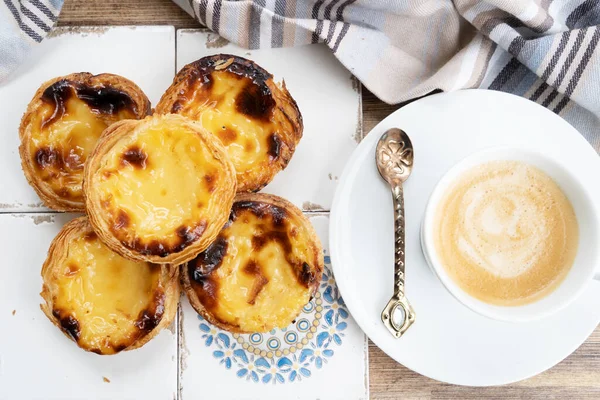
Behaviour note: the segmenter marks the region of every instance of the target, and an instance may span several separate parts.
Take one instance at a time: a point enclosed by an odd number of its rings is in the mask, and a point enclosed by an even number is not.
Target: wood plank
[[[59,26],[106,25],[172,25],[178,28],[197,28],[202,26],[172,1],[162,0],[65,0],[58,22]]]
[[[600,329],[597,329],[591,337],[572,355],[555,367],[535,377],[512,385],[490,388],[466,388],[444,384],[419,375],[399,365],[371,343],[370,348],[370,389],[372,399],[477,399],[486,398],[509,399],[551,399],[570,398],[577,399],[600,398]],[[142,3],[138,0],[66,0],[58,25],[132,25],[169,24],[181,28],[193,28],[201,26],[169,0],[146,0]],[[380,121],[399,107],[383,103],[367,90],[363,88],[363,125],[365,134]]]

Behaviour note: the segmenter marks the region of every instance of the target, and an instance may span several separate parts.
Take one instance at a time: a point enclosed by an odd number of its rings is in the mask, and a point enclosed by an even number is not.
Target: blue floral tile
[[[337,347],[342,346],[348,322],[349,313],[340,295],[331,271],[330,257],[325,255],[325,267],[319,290],[306,306],[293,324],[283,329],[274,329],[267,333],[240,334],[230,333],[213,326],[201,316],[197,315],[204,345],[212,349],[212,356],[218,365],[233,371],[238,378],[251,382],[276,385],[288,382],[298,382],[310,378],[315,370],[321,370],[335,354]]]

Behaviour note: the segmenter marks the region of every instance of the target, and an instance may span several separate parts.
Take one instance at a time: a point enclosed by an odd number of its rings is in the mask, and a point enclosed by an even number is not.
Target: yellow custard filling
[[[58,196],[72,200],[82,201],[82,184],[84,164],[104,129],[113,122],[124,119],[135,118],[135,114],[130,109],[123,109],[111,115],[102,115],[76,96],[73,95],[64,102],[64,113],[54,120],[57,112],[56,105],[43,103],[33,118],[30,127],[29,154],[38,174]]]
[[[102,215],[115,236],[126,246],[154,254],[177,252],[187,245],[185,241],[195,240],[201,236],[210,220],[221,211],[222,203],[218,192],[223,192],[226,176],[221,173],[223,160],[217,159],[198,134],[185,125],[168,121],[154,120],[140,125],[130,134],[117,141],[102,158],[99,169],[95,172],[93,185],[100,196],[100,203],[106,212]]]
[[[277,139],[273,139],[274,125],[269,117],[258,119],[239,111],[238,102],[248,87],[256,87],[249,78],[239,76],[227,71],[213,71],[210,75],[210,84],[202,84],[198,82],[193,86],[193,90],[182,103],[182,107],[178,113],[192,118],[200,122],[202,126],[220,138],[239,175],[258,167],[262,164],[270,164],[278,155],[272,147],[277,146]]]
[[[52,269],[53,276],[49,286],[53,301],[52,307],[55,317],[61,321],[62,325],[81,347],[104,354],[112,354],[123,349],[145,334],[144,316],[162,317],[164,296],[160,283],[161,269],[156,265],[126,260],[109,249],[91,232],[69,241],[67,253],[59,268]]]
[[[221,233],[215,242],[202,254],[188,265],[191,282],[201,303],[214,318],[222,323],[236,327],[245,332],[264,332],[276,327],[287,327],[299,313],[303,306],[310,301],[312,295],[318,268],[311,236],[303,227],[290,218],[278,222],[273,218],[257,215],[250,210],[235,209],[237,202],[234,206],[235,219]]]

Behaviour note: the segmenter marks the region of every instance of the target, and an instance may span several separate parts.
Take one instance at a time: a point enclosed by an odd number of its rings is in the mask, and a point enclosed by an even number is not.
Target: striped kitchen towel
[[[64,0],[0,0],[0,82],[7,78],[10,73],[21,63],[32,46],[42,41],[45,36],[49,33],[56,21]]]
[[[222,0],[174,0],[204,25],[231,41],[248,48],[292,46],[313,43],[325,43],[345,66],[357,76],[365,86],[385,102],[399,103],[439,90],[447,91],[477,87],[506,91],[534,100],[562,116],[573,125],[600,151],[600,29],[600,0]],[[29,48],[44,37],[54,23],[64,0],[0,0],[0,82],[20,63]]]
[[[204,25],[231,41],[248,48],[292,46],[313,43],[325,43],[342,63],[372,92],[387,103],[399,103],[427,94],[434,90],[452,91],[462,88],[486,88],[513,93],[534,100],[562,116],[573,125],[600,151],[600,29],[600,0],[302,0],[174,0]]]

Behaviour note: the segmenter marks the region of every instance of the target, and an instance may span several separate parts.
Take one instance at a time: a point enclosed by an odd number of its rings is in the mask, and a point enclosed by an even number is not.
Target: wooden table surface
[[[371,399],[509,399],[513,398],[532,399],[600,399],[600,328],[598,328],[586,342],[572,355],[550,370],[530,379],[511,385],[487,388],[473,388],[461,387],[440,383],[417,374],[398,364],[371,343],[369,349],[370,389]],[[172,25],[178,28],[195,28],[201,25],[169,0],[66,0],[58,22],[60,26],[91,25],[146,25],[159,24]],[[387,105],[363,88],[363,128],[366,133],[379,122],[399,107]]]

